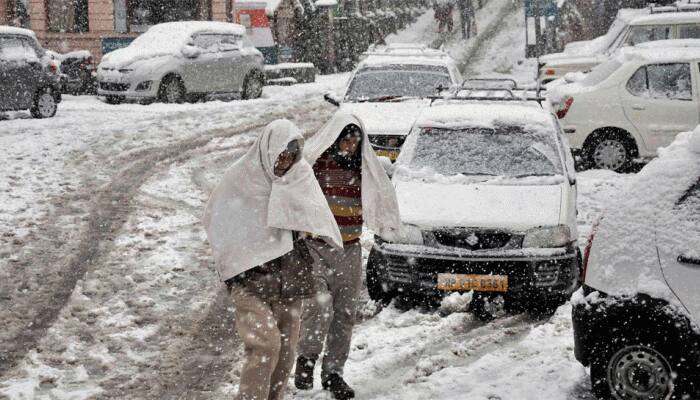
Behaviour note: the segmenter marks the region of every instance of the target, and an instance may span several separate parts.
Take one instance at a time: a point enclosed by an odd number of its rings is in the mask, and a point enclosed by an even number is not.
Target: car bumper
[[[450,292],[437,289],[437,279],[439,273],[490,275],[505,275],[508,279],[507,296],[515,300],[526,300],[533,297],[569,296],[578,285],[579,263],[576,250],[572,248],[563,250],[556,255],[532,255],[526,251],[496,252],[481,252],[477,255],[465,255],[440,251],[432,253],[423,247],[414,251],[396,248],[398,247],[378,240],[373,249],[380,260],[380,273],[383,281],[398,291],[417,292],[427,295],[444,295]]]
[[[150,87],[145,90],[135,90],[141,82],[127,82],[121,83],[98,81],[97,95],[102,96],[113,96],[128,99],[140,100],[143,99],[152,99],[157,98],[158,92],[159,82],[155,81],[150,81],[151,83]]]

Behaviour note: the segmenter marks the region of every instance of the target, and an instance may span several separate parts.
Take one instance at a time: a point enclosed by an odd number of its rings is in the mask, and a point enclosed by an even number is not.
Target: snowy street
[[[237,392],[243,351],[236,335],[231,303],[215,271],[201,218],[208,196],[226,168],[245,153],[265,124],[282,117],[295,122],[307,137],[313,135],[337,109],[322,99],[327,91],[341,92],[350,74],[318,75],[316,83],[265,87],[261,99],[177,104],[107,104],[93,96],[65,96],[54,119],[31,119],[26,111],[0,114],[0,260],[0,399],[229,399]],[[345,377],[356,389],[358,399],[593,400],[588,372],[573,356],[572,304],[561,306],[552,318],[538,318],[512,313],[483,323],[468,311],[471,294],[451,294],[437,310],[385,308],[370,300],[364,288],[359,322],[355,327]],[[464,76],[509,76],[526,83],[536,79],[536,60],[525,58],[523,8],[513,0],[491,0],[477,14],[480,35],[468,41],[436,33],[432,9],[407,29],[389,37],[388,42],[443,44],[459,64]],[[578,174],[578,246],[585,247],[593,224],[620,187],[633,175],[590,169]],[[287,398],[324,400],[333,398],[321,389],[318,369],[315,389],[304,393],[288,386]],[[372,244],[373,232],[365,230],[361,239],[365,262]]]

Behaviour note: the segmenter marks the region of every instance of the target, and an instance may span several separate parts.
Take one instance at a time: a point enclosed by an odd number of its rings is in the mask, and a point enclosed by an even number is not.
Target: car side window
[[[654,64],[645,66],[638,69],[629,80],[627,84],[628,91],[634,96],[658,99],[681,100],[692,100],[692,84],[690,66],[688,63],[671,63],[667,64]]]
[[[678,39],[700,38],[700,23],[695,25],[678,25]]]
[[[631,28],[624,45],[632,46],[651,41],[671,39],[671,26],[663,25],[657,25],[655,26],[635,26]]]
[[[230,51],[239,50],[241,47],[242,37],[237,35],[221,35],[221,38],[219,48],[220,51]]]
[[[27,39],[22,38],[21,41],[24,48],[24,50],[26,54],[26,58],[30,60],[34,60],[38,59],[38,55],[36,50],[32,43]]]
[[[5,62],[12,62],[23,61],[27,59],[26,51],[21,39],[14,37],[0,37],[0,61]]]
[[[219,35],[209,34],[197,34],[193,39],[194,46],[195,46],[201,49],[205,52],[216,52],[218,49]]]

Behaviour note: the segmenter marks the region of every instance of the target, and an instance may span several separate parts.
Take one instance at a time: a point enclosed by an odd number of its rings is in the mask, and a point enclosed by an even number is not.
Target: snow
[[[444,104],[426,109],[416,121],[416,125],[420,127],[450,128],[481,127],[489,128],[499,124],[515,123],[522,127],[523,120],[527,122],[524,126],[538,126],[553,127],[552,117],[535,102],[523,104],[515,104],[508,102],[469,102],[467,107],[462,100],[455,104]]]
[[[31,30],[22,28],[7,26],[0,26],[0,35],[18,35],[29,36],[33,38],[37,38],[36,37],[35,33]]]
[[[318,7],[332,7],[337,5],[338,4],[337,0],[318,0],[313,4]]]
[[[240,8],[246,8],[246,6],[257,5],[261,4],[265,5],[265,10],[268,17],[273,17],[277,9],[282,1],[280,0],[236,0],[236,6],[240,5],[239,9]]]
[[[280,64],[269,65],[265,65],[265,70],[282,70],[286,69],[309,68],[315,68],[314,64],[310,63],[278,63]]]

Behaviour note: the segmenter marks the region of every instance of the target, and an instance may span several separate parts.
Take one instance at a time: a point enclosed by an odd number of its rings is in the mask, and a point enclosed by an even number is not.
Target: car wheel
[[[387,306],[395,296],[394,292],[382,279],[380,269],[382,268],[381,263],[381,258],[377,255],[376,250],[372,249],[367,262],[366,271],[367,290],[371,299]]]
[[[588,162],[593,168],[613,170],[617,172],[623,172],[630,167],[632,159],[631,152],[625,140],[619,135],[604,135],[594,140],[589,144],[587,154]]]
[[[264,77],[259,73],[252,73],[245,77],[243,86],[242,97],[244,99],[253,99],[261,97],[263,89],[264,83]]]
[[[107,104],[118,105],[116,104],[121,104],[123,100],[121,97],[117,96],[106,96],[105,100]]]
[[[52,117],[56,114],[57,108],[57,102],[52,90],[47,88],[48,89],[42,89],[36,94],[32,108],[30,109],[31,115],[35,118],[48,118]]]
[[[671,398],[674,391],[674,382],[676,375],[672,368],[670,360],[673,352],[669,346],[665,346],[662,341],[649,340],[647,335],[629,334],[618,342],[613,341],[601,344],[591,363],[591,380],[593,392],[599,399],[612,400],[640,399],[651,400],[663,400]],[[658,334],[648,334],[659,336]]]
[[[184,102],[186,95],[186,91],[184,86],[179,78],[171,76],[163,81],[160,88],[159,98],[162,102],[167,103],[175,103],[180,104]]]

